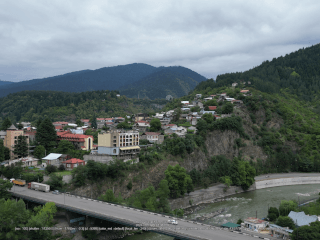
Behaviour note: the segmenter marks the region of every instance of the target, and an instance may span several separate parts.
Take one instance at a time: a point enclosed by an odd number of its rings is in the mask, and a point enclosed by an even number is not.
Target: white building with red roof
[[[94,139],[92,135],[74,134],[69,131],[65,131],[63,132],[57,132],[58,137],[57,140],[57,141],[66,140],[72,142],[75,146],[77,148],[84,150],[91,150],[93,146],[93,143]]]

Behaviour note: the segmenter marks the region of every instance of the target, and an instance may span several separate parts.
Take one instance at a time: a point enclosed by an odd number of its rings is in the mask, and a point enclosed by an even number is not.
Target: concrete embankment
[[[315,177],[313,176],[311,177],[285,177],[281,178],[264,180],[260,180],[255,182],[256,189],[261,189],[275,187],[293,185],[313,184],[320,184],[320,175],[319,177]]]
[[[187,195],[181,198],[170,200],[170,204],[172,209],[183,208],[187,208],[191,206],[190,203],[192,203],[192,205],[196,205],[204,203],[217,202],[217,200],[222,199],[228,196],[235,194],[244,192],[241,187],[232,186],[224,193],[223,189],[226,185],[220,184],[215,186],[205,189],[198,190]],[[256,177],[256,182],[247,191],[252,191],[257,189],[261,189],[275,187],[292,185],[315,184],[320,184],[320,173],[290,173],[286,174],[273,174],[260,176]]]

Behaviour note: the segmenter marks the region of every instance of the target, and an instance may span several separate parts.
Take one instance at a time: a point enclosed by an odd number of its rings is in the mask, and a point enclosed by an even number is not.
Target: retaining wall
[[[291,178],[283,178],[264,180],[256,181],[255,183],[256,189],[261,189],[273,187],[283,186],[294,185],[313,184],[320,184],[320,177],[293,177]]]

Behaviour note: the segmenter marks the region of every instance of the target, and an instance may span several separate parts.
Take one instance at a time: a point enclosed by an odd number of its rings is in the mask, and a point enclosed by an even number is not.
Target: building
[[[63,127],[68,125],[68,122],[53,122],[53,125],[56,126],[62,126]]]
[[[73,159],[70,159],[66,161],[61,162],[64,166],[65,164],[66,170],[72,170],[72,169],[81,165],[85,166],[84,165],[87,163],[83,160],[82,160],[75,158],[71,158]]]
[[[98,136],[98,154],[103,154],[115,156],[127,156],[133,158],[137,157],[137,155],[140,151],[139,142],[139,133],[140,132],[131,130],[127,131],[117,129],[119,130],[113,130],[106,133],[100,134]]]
[[[269,228],[271,235],[272,235],[278,238],[285,239],[285,240],[290,239],[290,234],[294,233],[293,232],[293,230],[292,230],[287,227],[282,227],[275,224],[271,224],[270,223]]]
[[[206,113],[210,114],[215,115],[215,111],[205,111],[203,108],[200,112],[200,114],[206,114]]]
[[[69,131],[66,131],[62,132],[57,132],[57,137],[58,135],[57,141],[66,140],[72,142],[77,149],[87,150],[91,150],[92,148],[93,143],[94,139],[92,135],[74,134]]]
[[[181,104],[185,105],[189,105],[189,101],[181,101]]]
[[[289,215],[287,216],[289,217],[293,220],[296,226],[299,227],[307,225],[310,225],[311,221],[312,222],[318,221],[318,217],[315,215],[310,216],[305,214],[302,210],[302,212],[298,212],[290,211]]]
[[[146,133],[142,134],[140,138],[142,139],[146,139],[150,142],[160,144],[164,141],[164,135],[160,134],[162,133],[154,132],[144,132]]]
[[[50,153],[50,154],[43,158],[41,159],[45,160],[47,165],[52,165],[59,166],[60,162],[60,161],[62,154],[52,153]]]
[[[84,125],[85,126],[89,126],[87,127],[91,126],[90,120],[88,119],[82,119],[80,120]]]
[[[262,229],[266,228],[269,223],[269,222],[256,218],[252,217],[250,217],[246,219],[245,218],[244,223],[245,227],[250,228],[248,229],[255,230]]]
[[[249,92],[249,90],[242,90],[239,92],[245,94]]]
[[[0,139],[3,140],[4,140],[6,135],[6,131],[1,130],[0,133]]]
[[[15,144],[15,141],[18,140],[18,136],[23,135],[21,136],[25,136],[28,144],[29,144],[29,137],[24,135],[24,131],[22,130],[18,130],[13,124],[7,129],[5,137],[3,142],[5,147],[9,148],[10,152],[10,159],[13,159],[17,157],[13,152]]]
[[[196,94],[196,98],[201,98],[202,96],[202,94]]]
[[[144,132],[148,129],[146,128],[150,128],[150,123],[146,121],[140,120],[142,121],[137,121],[134,125],[134,127],[136,130],[137,128],[139,132]]]
[[[217,106],[208,106],[209,110],[209,111],[213,111],[217,109]]]
[[[232,83],[232,87],[236,87],[238,84],[239,83]]]

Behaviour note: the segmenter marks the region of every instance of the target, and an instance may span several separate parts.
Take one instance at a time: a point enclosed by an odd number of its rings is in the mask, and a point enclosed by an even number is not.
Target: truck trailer
[[[50,185],[39,183],[36,182],[32,182],[28,184],[28,188],[31,189],[38,191],[49,192],[50,190]]]
[[[27,185],[26,184],[26,181],[24,180],[18,179],[14,179],[16,180],[12,180],[12,183],[16,185],[23,186]]]

